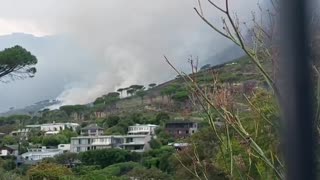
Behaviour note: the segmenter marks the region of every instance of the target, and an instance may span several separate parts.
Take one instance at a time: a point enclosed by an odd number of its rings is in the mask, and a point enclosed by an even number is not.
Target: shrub
[[[52,163],[42,163],[28,170],[27,174],[29,178],[29,179],[36,180],[41,180],[45,179],[50,180],[58,180],[62,178],[60,177],[67,176],[73,175],[72,174],[71,170],[61,165],[56,164]]]
[[[99,150],[96,150],[88,151],[80,153],[80,158],[81,162],[85,165],[97,165],[103,168],[116,163],[125,162],[133,160],[135,160],[137,157],[135,153],[132,153],[128,151],[119,149],[103,149]]]

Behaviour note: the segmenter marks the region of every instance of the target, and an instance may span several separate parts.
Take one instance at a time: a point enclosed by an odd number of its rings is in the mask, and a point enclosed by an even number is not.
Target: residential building
[[[70,151],[71,145],[69,144],[59,144],[58,147],[58,149],[63,150],[61,151],[66,152]]]
[[[114,135],[106,136],[102,135],[104,130],[95,124],[90,125],[81,129],[81,136],[71,138],[71,142],[70,149],[71,152],[84,152],[90,150],[100,149],[113,148],[117,148],[124,149],[137,152],[143,152],[150,149],[149,142],[151,138],[155,133],[155,129],[159,126],[150,124],[144,125],[137,124],[128,128],[128,135]]]
[[[6,146],[2,146],[0,149],[0,157],[11,156],[17,156],[18,154],[18,145],[4,145]]]
[[[100,127],[96,124],[91,124],[81,129],[81,135],[92,136],[96,136],[103,135],[104,131],[104,129]]]
[[[188,143],[170,143],[167,145],[172,146],[178,151],[180,151],[188,147],[189,146],[191,145]]]
[[[53,123],[44,124],[36,125],[26,125],[25,128],[17,130],[18,131],[12,131],[10,135],[19,136],[27,137],[28,133],[33,130],[37,130],[45,132],[45,135],[52,135],[57,134],[61,131],[66,129],[70,129],[74,131],[76,131],[77,127],[79,127],[79,124],[75,123],[57,123],[53,122]]]
[[[72,137],[71,139],[71,143],[70,150],[72,152],[84,152],[90,150],[101,149],[112,148],[118,146],[123,140],[122,141],[122,136],[80,136],[76,137]]]
[[[99,149],[116,148],[124,149],[137,152],[142,152],[147,150],[150,149],[149,144],[148,142],[152,139],[150,135],[116,135],[114,136],[84,136],[72,137],[71,140],[70,152],[83,152],[91,150]]]
[[[165,124],[165,131],[176,138],[184,138],[188,137],[198,131],[198,123],[187,121],[178,121],[174,122],[169,122]]]
[[[151,141],[151,136],[149,135],[125,135],[127,136],[122,136],[122,140],[123,139],[121,144],[119,144],[119,147],[122,149],[129,150],[135,152],[143,152],[148,150],[151,149],[149,143],[150,139]]]
[[[79,124],[77,123],[58,123],[52,122],[54,123],[45,124],[41,124],[40,129],[42,131],[47,132],[54,131],[52,132],[56,131],[58,132],[66,129],[70,129],[74,131],[76,131],[77,127],[79,127]]]
[[[43,148],[28,149],[28,152],[21,154],[21,157],[26,161],[31,161],[36,162],[40,161],[45,158],[51,158],[55,156],[63,153],[63,150],[59,149],[48,149],[45,147],[41,147]]]
[[[131,135],[155,135],[155,129],[159,127],[158,125],[148,124],[144,125],[140,124],[137,124],[133,126],[129,126],[128,129],[128,134]]]
[[[30,131],[30,129],[26,128],[22,129],[21,129],[14,131],[11,132],[10,135],[15,136],[27,137],[27,136]]]
[[[0,138],[5,136],[6,134],[5,133],[1,133],[0,131]]]

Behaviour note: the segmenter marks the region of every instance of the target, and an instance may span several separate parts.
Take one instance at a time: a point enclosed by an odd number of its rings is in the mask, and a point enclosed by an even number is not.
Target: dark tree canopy
[[[210,68],[211,66],[211,64],[207,64],[203,66],[199,69],[202,70],[206,70]]]
[[[20,46],[16,45],[16,46],[9,48],[3,49],[5,50],[0,51],[0,79],[5,77],[9,77],[12,79],[18,79],[30,77],[33,77],[36,72],[36,68],[33,66],[38,63],[37,62],[37,58],[28,51]]]
[[[154,83],[150,83],[152,84],[149,84],[149,88],[152,88],[156,86],[158,84]]]
[[[136,90],[140,90],[144,89],[144,86],[142,85],[131,85],[129,88]]]

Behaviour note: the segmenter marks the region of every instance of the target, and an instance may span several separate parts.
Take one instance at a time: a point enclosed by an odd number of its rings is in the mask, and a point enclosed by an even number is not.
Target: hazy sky
[[[187,59],[189,55],[198,56],[203,60],[227,47],[230,43],[215,33],[206,25],[200,19],[194,12],[193,7],[197,6],[197,0],[162,0],[158,1],[148,0],[53,0],[30,0],[26,1],[16,0],[1,0],[0,13],[0,35],[16,32],[23,32],[37,36],[54,35],[61,35],[79,46],[73,53],[80,54],[84,51],[89,56],[78,62],[76,56],[69,56],[65,59],[60,54],[59,61],[49,61],[49,53],[37,58],[48,67],[54,67],[57,72],[64,71],[73,74],[76,78],[67,79],[56,88],[62,92],[48,93],[48,98],[58,98],[63,100],[65,104],[86,103],[91,101],[98,96],[114,89],[135,84],[147,84],[153,82],[159,83],[171,78],[176,75],[163,60],[163,54],[167,55],[180,69],[187,70]],[[19,106],[30,104],[32,100],[39,100],[38,91],[44,91],[36,88],[50,86],[50,82],[56,81],[55,76],[46,75],[43,68],[39,78],[31,79],[35,85],[27,88],[28,84],[17,81],[15,86],[1,85],[0,93],[12,97],[0,102],[0,112],[4,107]],[[229,0],[232,11],[237,13],[241,20],[248,20],[250,14],[256,7],[257,0]],[[221,15],[204,0],[202,0],[204,13],[213,22],[220,26]],[[17,88],[26,90],[26,94],[17,93],[9,88]],[[16,101],[22,95],[31,97],[24,101]]]

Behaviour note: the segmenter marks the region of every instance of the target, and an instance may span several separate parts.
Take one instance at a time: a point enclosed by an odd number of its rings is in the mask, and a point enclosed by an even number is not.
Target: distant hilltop
[[[41,110],[49,106],[55,105],[60,103],[60,101],[56,100],[43,100],[38,102],[37,102],[31,105],[27,106],[23,108],[20,108],[16,109],[13,107],[10,108],[10,110],[2,113],[0,113],[0,116],[4,116],[17,115],[34,114],[38,113]]]

